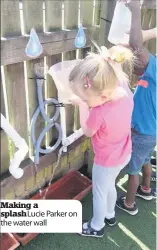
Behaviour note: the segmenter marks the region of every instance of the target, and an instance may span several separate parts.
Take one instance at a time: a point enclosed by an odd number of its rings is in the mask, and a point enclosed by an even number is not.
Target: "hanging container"
[[[132,15],[131,12],[128,7],[126,7],[124,2],[117,2],[114,13],[110,29],[108,39],[109,42],[116,45],[122,43],[128,43],[129,41],[129,36],[128,32],[130,32],[131,24],[131,19]]]

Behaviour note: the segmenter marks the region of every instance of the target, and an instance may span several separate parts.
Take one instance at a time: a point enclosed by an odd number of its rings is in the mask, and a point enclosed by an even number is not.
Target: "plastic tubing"
[[[34,160],[36,164],[39,164],[39,153],[47,154],[53,151],[60,145],[62,138],[62,131],[60,125],[57,123],[55,123],[59,116],[59,107],[56,107],[56,112],[53,118],[52,120],[51,118],[51,123],[48,124],[42,131],[37,141],[36,142],[35,133],[35,124],[37,120],[38,116],[40,113],[40,107],[38,107],[33,116],[31,122],[31,137],[35,150],[35,158]],[[58,131],[59,135],[58,136],[57,142],[53,146],[46,149],[39,148],[42,140],[49,129],[53,127],[54,125]],[[43,106],[47,105],[45,104],[50,104],[54,103],[53,101],[55,100],[55,104],[56,102],[55,98],[54,100],[53,98],[51,99],[52,98],[48,99],[43,102]]]
[[[37,93],[39,105],[40,111],[45,121],[49,123],[52,122],[54,122],[55,119],[55,121],[58,119],[59,115],[59,108],[56,108],[56,112],[54,116],[55,117],[49,118],[45,112],[45,105],[43,99],[42,92],[42,88],[44,81],[43,79],[38,79],[36,80],[37,84]],[[48,104],[58,104],[58,101],[56,99],[52,98],[50,98],[51,102],[49,103],[45,103]]]
[[[14,154],[14,158],[11,160],[9,168],[9,172],[17,179],[21,178],[22,177],[24,173],[23,169],[19,168],[19,166],[22,160],[24,160],[25,157],[28,151],[28,146],[24,139],[20,137],[20,136],[17,132],[10,124],[5,117],[1,114],[1,127],[7,134],[12,140],[17,148],[19,148],[19,150]]]
[[[57,149],[57,148],[60,144],[62,140],[62,132],[61,127],[56,121],[58,120],[60,111],[58,106],[56,109],[54,116],[51,118],[48,117],[45,111],[45,105],[55,104],[56,105],[60,103],[55,99],[54,98],[50,98],[44,101],[43,99],[42,92],[42,88],[44,81],[44,79],[36,79],[37,89],[37,94],[38,98],[39,106],[36,110],[32,118],[31,123],[31,137],[35,151],[35,155],[34,160],[35,164],[39,164],[39,153],[47,154],[52,152]],[[49,147],[45,149],[40,148],[41,143],[45,135],[48,131],[50,129],[55,126],[58,132],[58,138],[56,143],[51,147]],[[42,131],[37,140],[36,141],[35,132],[35,126],[38,116],[40,113],[41,112],[43,118],[48,124]]]

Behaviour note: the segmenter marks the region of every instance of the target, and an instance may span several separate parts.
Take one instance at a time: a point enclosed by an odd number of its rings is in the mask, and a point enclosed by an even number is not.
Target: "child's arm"
[[[79,105],[80,121],[80,124],[84,134],[85,135],[89,137],[92,137],[94,135],[94,131],[92,131],[89,127],[88,129],[86,122],[87,124],[87,120],[89,115],[89,108],[86,103],[80,102]]]
[[[135,72],[137,75],[145,73],[144,72],[144,71],[148,64],[149,60],[149,53],[145,47],[143,45],[143,38],[141,24],[141,13],[140,4],[140,0],[130,0],[130,2],[126,4],[132,13],[132,19],[131,24],[130,37],[129,44],[131,48],[132,48],[140,62],[141,62],[141,65],[139,69],[139,65],[134,68]]]
[[[103,115],[102,117],[100,108],[94,108],[90,110],[89,109],[88,105],[84,102],[79,100],[80,101],[72,101],[73,104],[77,104],[79,107],[80,121],[81,127],[83,131],[84,135],[88,136],[86,137],[91,137],[96,134],[96,133],[99,129],[100,128],[103,121]]]
[[[87,123],[89,115],[89,108],[87,104],[79,98],[80,99],[74,100],[68,100],[74,105],[78,105],[79,107],[79,108],[80,124],[83,131],[83,134],[87,136],[87,137],[91,137],[97,132],[93,130],[95,129],[90,129],[87,125]]]
[[[145,42],[149,40],[157,38],[157,28],[152,28],[154,29],[147,30],[143,30],[142,32],[143,38],[143,42]]]

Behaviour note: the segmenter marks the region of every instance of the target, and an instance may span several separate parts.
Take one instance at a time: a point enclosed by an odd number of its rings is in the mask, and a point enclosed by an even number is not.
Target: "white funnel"
[[[72,99],[76,99],[78,98],[73,92],[70,86],[69,79],[69,77],[70,73],[75,66],[79,61],[80,60],[72,60],[70,61],[66,61],[60,62],[54,65],[50,68],[48,72],[52,77],[55,83],[56,87],[58,91],[58,96],[59,102],[61,102],[65,104],[70,104],[69,100]]]

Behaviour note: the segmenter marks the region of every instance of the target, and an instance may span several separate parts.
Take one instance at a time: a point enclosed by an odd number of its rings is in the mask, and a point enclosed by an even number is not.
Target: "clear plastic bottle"
[[[114,13],[110,29],[108,39],[109,42],[116,45],[120,43],[128,43],[129,39],[129,34],[126,34],[130,31],[131,23],[131,12],[128,7],[126,7],[124,2],[117,2]]]

